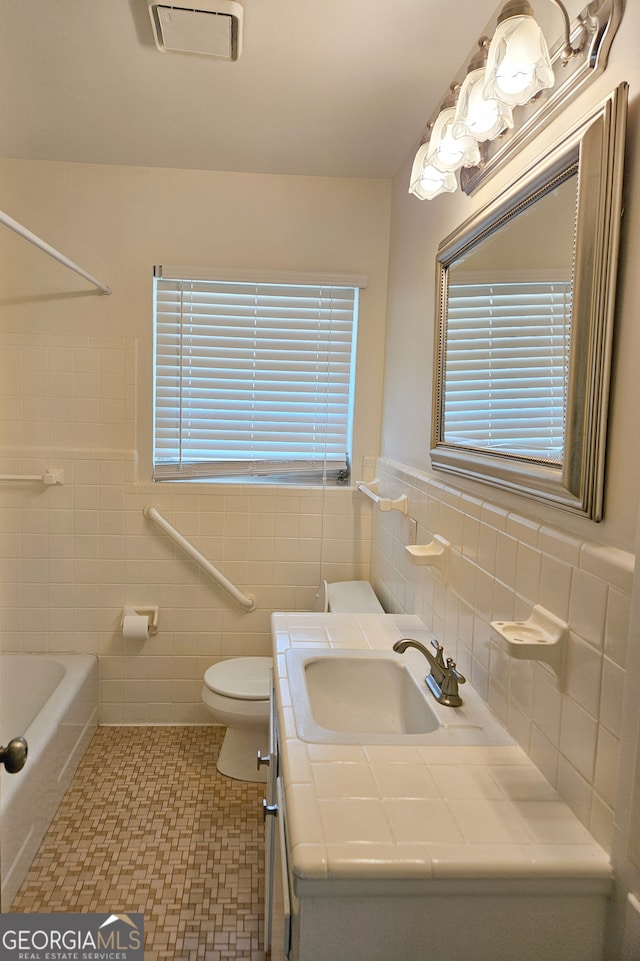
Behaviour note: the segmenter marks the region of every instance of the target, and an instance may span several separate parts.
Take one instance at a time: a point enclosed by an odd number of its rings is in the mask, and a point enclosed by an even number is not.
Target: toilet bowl
[[[269,750],[269,703],[271,683],[272,657],[244,657],[229,658],[206,669],[202,691],[202,701],[217,722],[226,726],[226,731],[217,762],[217,769],[223,775],[240,780],[266,782],[268,774],[267,768],[257,766],[257,753],[267,757]],[[328,583],[322,580],[316,596],[315,611],[338,613],[385,613],[371,586],[367,581],[352,581]]]
[[[202,692],[202,700],[217,722],[226,726],[226,731],[217,762],[217,770],[225,776],[245,781],[267,781],[267,768],[257,766],[257,754],[259,750],[263,756],[268,756],[269,704],[271,681],[272,657],[238,657],[222,661],[211,666],[205,671]]]

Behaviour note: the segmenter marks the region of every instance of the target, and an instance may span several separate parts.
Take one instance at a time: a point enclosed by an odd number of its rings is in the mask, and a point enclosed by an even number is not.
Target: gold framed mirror
[[[437,313],[431,458],[433,467],[519,493],[596,520],[602,520],[607,417],[621,205],[627,85],[622,83],[613,94],[507,189],[441,243],[437,256]]]

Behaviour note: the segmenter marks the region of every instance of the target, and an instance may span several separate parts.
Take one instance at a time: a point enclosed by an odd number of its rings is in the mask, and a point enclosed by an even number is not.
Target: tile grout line
[[[260,940],[262,925],[263,843],[260,802],[265,786],[223,778],[214,767],[223,731],[213,727],[105,727],[97,731],[11,908],[12,912],[87,911],[142,911],[145,917],[145,960],[157,961],[265,961]]]

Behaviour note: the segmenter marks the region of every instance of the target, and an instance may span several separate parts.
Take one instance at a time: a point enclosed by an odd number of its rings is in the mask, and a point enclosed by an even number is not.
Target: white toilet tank
[[[324,579],[320,584],[316,599],[314,610],[322,612],[343,613],[385,613],[370,584],[365,581],[348,581],[328,583]]]

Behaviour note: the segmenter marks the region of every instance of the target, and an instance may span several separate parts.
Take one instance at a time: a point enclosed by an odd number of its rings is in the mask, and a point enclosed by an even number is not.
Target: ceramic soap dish
[[[406,545],[405,550],[409,556],[413,564],[423,566],[428,566],[437,569],[440,573],[444,574],[450,546],[449,542],[439,535],[434,535],[433,539],[429,544],[421,545]]]

